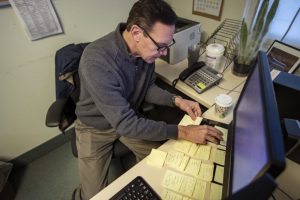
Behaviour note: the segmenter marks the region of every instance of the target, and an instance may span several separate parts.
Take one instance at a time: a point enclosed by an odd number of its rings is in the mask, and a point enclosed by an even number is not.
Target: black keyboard
[[[161,200],[161,198],[159,196],[144,179],[140,176],[138,176],[123,188],[116,194],[114,196],[109,199],[111,200]]]

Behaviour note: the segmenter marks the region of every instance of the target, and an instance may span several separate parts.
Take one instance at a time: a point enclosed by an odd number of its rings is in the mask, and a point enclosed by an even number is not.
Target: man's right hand
[[[184,139],[195,143],[202,144],[206,144],[207,142],[211,142],[216,144],[220,144],[218,143],[223,140],[222,135],[223,135],[221,131],[211,126],[205,125],[193,125],[183,126],[179,125],[178,128],[179,133],[178,134],[178,139]]]

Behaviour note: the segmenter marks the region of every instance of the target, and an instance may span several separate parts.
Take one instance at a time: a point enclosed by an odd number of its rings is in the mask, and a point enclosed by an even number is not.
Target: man
[[[175,30],[176,14],[167,3],[162,0],[140,0],[133,5],[126,24],[119,24],[115,31],[91,43],[85,50],[80,61],[79,72],[81,83],[81,92],[79,101],[76,108],[78,119],[75,126],[76,130],[79,166],[81,184],[74,194],[77,199],[89,199],[97,193],[107,185],[107,174],[112,155],[112,143],[118,139],[132,150],[139,161],[149,154],[152,148],[156,148],[160,145],[159,141],[170,139],[185,139],[197,143],[205,143],[209,141],[216,143],[222,140],[221,132],[212,127],[204,126],[181,126],[168,124],[143,118],[137,113],[143,101],[160,105],[175,106],[186,112],[194,119],[202,114],[198,103],[193,101],[183,99],[157,87],[154,83],[155,79],[154,68],[154,61],[162,55],[166,55],[169,47],[175,43],[173,36]]]

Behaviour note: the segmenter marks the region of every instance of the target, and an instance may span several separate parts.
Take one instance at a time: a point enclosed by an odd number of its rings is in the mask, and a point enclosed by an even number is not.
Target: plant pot
[[[250,65],[245,64],[241,64],[237,63],[237,61],[238,60],[234,59],[234,63],[232,69],[232,73],[237,76],[244,77],[248,75],[253,65],[253,62],[250,63]]]

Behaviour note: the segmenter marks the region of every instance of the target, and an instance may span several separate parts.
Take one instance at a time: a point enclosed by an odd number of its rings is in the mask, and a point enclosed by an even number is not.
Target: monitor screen
[[[233,160],[231,168],[231,193],[234,193],[239,190],[248,185],[249,183],[270,170],[273,166],[279,164],[282,168],[284,161],[284,151],[282,142],[280,125],[275,97],[267,59],[266,54],[262,52],[260,52],[255,65],[252,71],[249,75],[234,111],[233,136]],[[278,147],[274,146],[274,136],[275,138],[275,143],[279,143]],[[278,156],[272,154],[279,152]],[[270,119],[270,115],[274,115]]]

